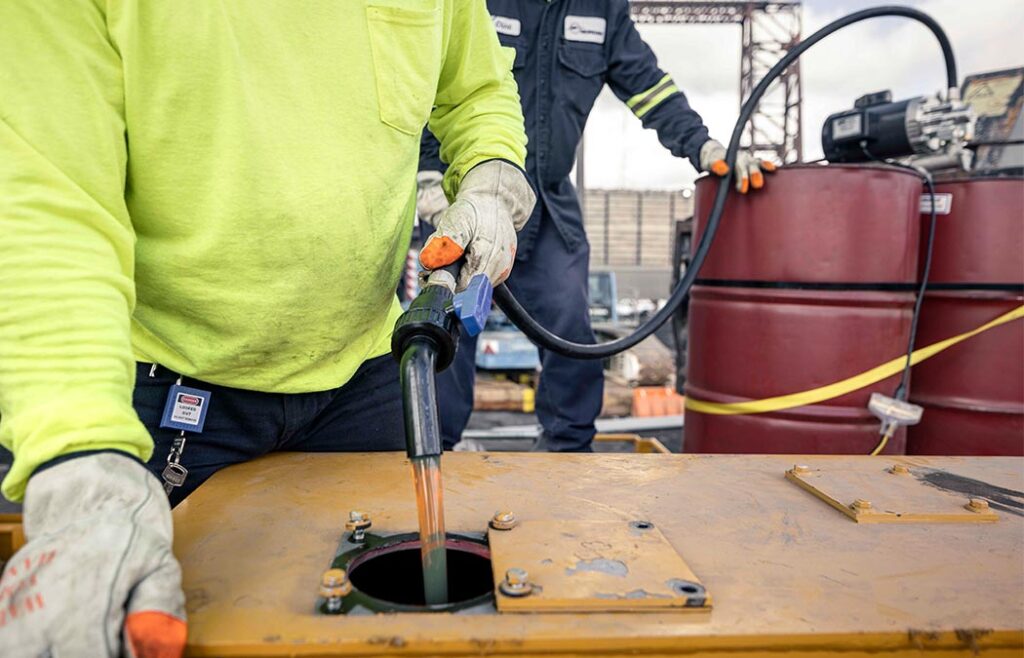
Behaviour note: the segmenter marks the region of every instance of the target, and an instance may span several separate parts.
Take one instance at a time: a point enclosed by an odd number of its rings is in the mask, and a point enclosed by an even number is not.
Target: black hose
[[[912,355],[914,350],[921,309],[927,289],[933,257],[935,235],[937,224],[937,213],[934,183],[930,174],[924,173],[922,177],[927,188],[931,204],[929,230],[926,242],[926,253],[922,271],[920,284],[913,309],[908,341],[906,362],[899,384],[892,395],[897,399],[905,401],[909,394],[909,380]]]
[[[405,430],[408,456],[412,459],[440,455],[442,450],[442,444],[436,392],[435,369],[437,354],[437,345],[432,339],[425,337],[414,337],[402,350],[400,366],[400,374],[403,399]],[[424,405],[425,400],[435,401]]]
[[[652,334],[673,315],[686,299],[707,255],[718,229],[734,174],[736,158],[743,130],[765,92],[778,76],[814,44],[842,28],[867,19],[886,16],[906,17],[922,23],[934,34],[940,45],[945,62],[948,89],[957,88],[958,80],[955,59],[949,39],[937,22],[927,14],[912,8],[896,6],[880,6],[859,11],[828,24],[792,48],[770,70],[754,89],[742,107],[728,146],[726,159],[731,173],[720,179],[707,225],[688,268],[664,306],[630,335],[600,344],[582,344],[566,340],[549,331],[532,318],[503,284],[494,290],[494,300],[512,322],[529,338],[540,347],[571,358],[588,359],[606,358],[635,346]]]
[[[921,272],[921,278],[917,287],[915,301],[912,311],[911,322],[906,353],[906,361],[899,383],[893,393],[893,397],[899,400],[906,401],[909,394],[909,378],[912,365],[912,357],[915,345],[918,325],[924,298],[928,288],[933,256],[935,236],[937,225],[937,213],[936,196],[933,177],[928,171],[915,166],[887,160],[874,156],[867,147],[862,145],[862,150],[869,160],[906,170],[921,178],[928,191],[928,196],[930,204],[930,221],[926,244],[925,258]]]

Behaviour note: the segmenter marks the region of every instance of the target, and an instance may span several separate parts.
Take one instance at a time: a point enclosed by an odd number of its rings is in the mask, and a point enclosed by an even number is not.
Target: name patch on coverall
[[[519,36],[521,33],[521,20],[514,18],[494,15],[492,19],[497,33],[512,36]]]
[[[203,430],[210,392],[174,384],[170,389],[160,426],[166,428],[170,428],[199,433]]]
[[[566,40],[601,44],[605,43],[606,25],[606,19],[601,17],[581,16],[574,16],[570,15],[565,18],[564,27],[564,37]]]

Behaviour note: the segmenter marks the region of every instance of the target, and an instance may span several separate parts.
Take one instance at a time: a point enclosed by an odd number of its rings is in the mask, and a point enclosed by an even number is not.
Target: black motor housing
[[[916,152],[908,130],[908,112],[916,109],[919,99],[915,99],[893,102],[891,92],[885,91],[866,95],[856,101],[854,109],[830,115],[825,121],[822,130],[822,145],[825,159],[832,162],[856,163],[912,155]]]

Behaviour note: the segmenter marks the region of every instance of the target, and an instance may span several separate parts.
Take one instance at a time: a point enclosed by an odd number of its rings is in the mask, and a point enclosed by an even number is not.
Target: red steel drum
[[[744,197],[730,193],[715,242],[692,290],[689,311],[689,348],[686,396],[704,401],[724,403],[763,399],[817,388],[858,374],[905,353],[911,319],[919,253],[921,180],[911,172],[886,166],[788,166],[767,177],[767,186]],[[707,453],[792,453],[867,454],[878,444],[880,423],[866,408],[871,392],[893,393],[900,377],[893,377],[822,403],[770,413],[726,416],[686,411],[684,451]],[[696,183],[694,245],[703,233],[717,187],[717,179],[706,177]],[[906,430],[900,430],[888,444],[885,453],[903,454]]]
[[[949,214],[938,215],[930,283],[922,309],[917,341],[921,347],[973,329],[1024,304],[1024,178],[979,178],[936,185],[936,194],[948,196]],[[908,429],[908,454],[949,455],[1024,455],[1024,320],[1016,320],[969,339],[914,367],[911,400],[925,408],[921,423]],[[922,245],[926,240],[930,216],[922,215]]]

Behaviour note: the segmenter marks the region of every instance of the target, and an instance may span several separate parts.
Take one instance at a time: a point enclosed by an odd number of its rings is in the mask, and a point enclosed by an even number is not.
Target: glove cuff
[[[434,170],[421,170],[417,172],[416,180],[418,188],[434,185],[439,185],[442,183],[444,176],[442,172]]]
[[[477,165],[466,174],[461,183],[457,198],[465,198],[477,195],[497,197],[508,213],[517,231],[521,230],[531,215],[536,201],[536,196],[526,176],[521,169],[503,160],[490,160]]]
[[[169,541],[172,536],[171,520],[169,503],[158,480],[137,460],[119,452],[102,452],[85,455],[59,463],[33,475],[27,485],[23,510],[26,536],[30,539],[40,534],[55,532],[69,524],[81,521],[85,518],[112,515],[122,519],[131,516],[135,522],[144,523]]]
[[[702,172],[708,172],[715,161],[726,158],[727,152],[726,148],[719,142],[713,139],[708,139],[701,147],[699,151],[699,167]]]

